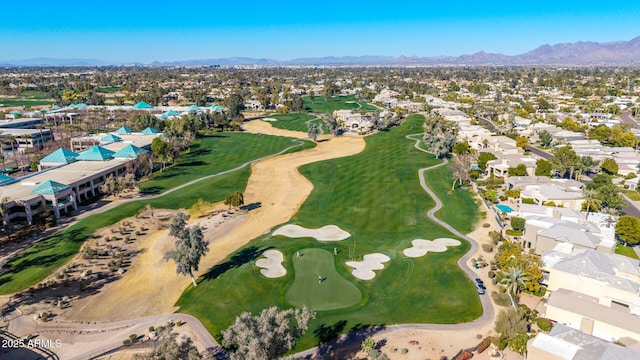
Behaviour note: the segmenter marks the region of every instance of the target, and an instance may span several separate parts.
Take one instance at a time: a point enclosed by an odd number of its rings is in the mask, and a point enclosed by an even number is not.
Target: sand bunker
[[[387,262],[391,259],[389,257],[383,254],[379,253],[374,253],[372,254],[368,254],[363,256],[363,261],[354,261],[346,262],[346,266],[347,265],[353,268],[352,274],[357,278],[363,280],[370,280],[374,278],[376,274],[373,270],[382,270],[384,267],[383,263]]]
[[[261,255],[265,258],[258,259],[255,265],[261,268],[260,273],[264,276],[268,278],[276,278],[284,276],[286,273],[286,269],[282,265],[284,258],[282,252],[275,250],[267,250]]]
[[[275,235],[280,235],[292,238],[312,237],[319,241],[341,241],[351,236],[349,233],[334,225],[329,225],[316,229],[310,229],[297,225],[288,224],[281,227],[272,233]]]
[[[270,118],[266,117],[268,118],[262,118],[261,120],[270,122],[274,122],[278,120],[274,118]]]
[[[432,240],[416,239],[411,242],[413,246],[404,250],[403,252],[405,256],[414,258],[417,257],[421,257],[425,255],[429,252],[443,252],[447,251],[447,246],[457,246],[461,244],[458,240],[447,238],[437,238],[439,239]]]

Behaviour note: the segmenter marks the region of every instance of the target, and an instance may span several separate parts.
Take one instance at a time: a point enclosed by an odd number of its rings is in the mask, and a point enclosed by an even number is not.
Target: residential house
[[[584,197],[582,190],[583,184],[577,181],[566,179],[552,179],[540,176],[527,176],[523,177],[510,177],[507,182],[510,189],[521,189],[520,198],[529,198],[539,205],[543,205],[551,203],[558,207],[563,207],[573,209],[577,211],[581,210]],[[534,168],[535,172],[535,164],[533,164]]]
[[[640,261],[621,255],[604,253],[587,249],[578,249],[571,246],[559,246],[543,254],[542,258],[545,264],[545,280],[549,291],[545,316],[559,323],[608,341],[631,339],[635,342],[640,342]]]
[[[548,334],[540,332],[533,338],[528,341],[527,345],[526,360],[575,360],[596,359],[634,360],[640,358],[640,352],[636,350],[609,342],[603,340],[572,328],[561,324],[556,324]]]
[[[335,110],[333,115],[339,123],[342,123],[342,126],[348,131],[357,131],[355,132],[364,131],[369,131],[373,126],[373,114],[362,114],[354,112],[351,110]]]
[[[512,214],[526,219],[523,237],[523,247],[533,249],[538,255],[554,248],[559,244],[570,244],[575,248],[596,250],[604,253],[611,254],[616,246],[614,229],[611,225],[607,215],[598,213],[591,213],[587,219],[585,214],[569,208],[552,207],[526,204],[520,204],[518,211]]]

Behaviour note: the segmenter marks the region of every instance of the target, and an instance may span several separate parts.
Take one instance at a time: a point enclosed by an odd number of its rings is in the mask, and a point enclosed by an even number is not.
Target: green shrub
[[[488,252],[492,252],[493,248],[491,245],[487,244],[482,244],[482,247],[483,251]]]
[[[512,219],[511,217],[510,223],[511,227],[515,230],[517,230],[521,231],[525,229],[525,225],[526,221],[524,218],[517,217],[513,217]]]
[[[498,349],[502,351],[503,350],[507,347],[508,341],[510,339],[506,338],[498,338],[495,344],[498,348]]]
[[[496,191],[490,190],[486,190],[481,193],[482,198],[488,201],[495,202],[496,202],[497,198],[497,194]]]
[[[532,198],[522,198],[521,201],[522,204],[535,204],[534,199]]]
[[[501,239],[501,233],[498,231],[493,230],[488,232],[488,234],[491,239],[493,244],[495,245],[499,244],[498,243]]]
[[[550,319],[539,317],[541,318],[537,318],[536,323],[539,329],[546,332],[550,331],[553,325],[553,324]]]
[[[499,293],[495,291],[491,293],[491,296],[495,303],[500,306],[506,307],[511,306],[511,300],[508,294],[504,293]]]
[[[512,190],[507,190],[505,191],[505,195],[510,198],[519,198],[521,193],[521,190],[519,189],[514,189]]]
[[[123,341],[123,345],[127,346],[131,344],[131,340],[130,339],[126,339]]]
[[[483,223],[482,227],[485,228],[489,228],[491,225],[488,223]]]
[[[138,335],[134,333],[134,334],[129,335],[129,339],[131,342],[135,342],[136,338],[137,340]]]
[[[506,234],[512,236],[522,236],[522,231],[518,230],[508,229],[507,231],[506,229]]]
[[[534,295],[539,297],[543,297],[545,295],[547,288],[543,286],[540,286],[538,290],[531,293]]]

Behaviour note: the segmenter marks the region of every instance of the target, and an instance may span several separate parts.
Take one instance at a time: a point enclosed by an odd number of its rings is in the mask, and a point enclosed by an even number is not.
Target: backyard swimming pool
[[[506,213],[510,213],[514,210],[512,208],[506,205],[501,204],[497,204],[496,207],[497,208],[501,211]]]

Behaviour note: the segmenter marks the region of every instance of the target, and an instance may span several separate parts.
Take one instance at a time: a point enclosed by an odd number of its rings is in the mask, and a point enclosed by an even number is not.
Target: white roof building
[[[640,352],[632,349],[611,343],[561,324],[556,324],[548,334],[541,332],[527,342],[527,360],[605,360],[609,359],[622,360],[634,360],[640,358]]]

